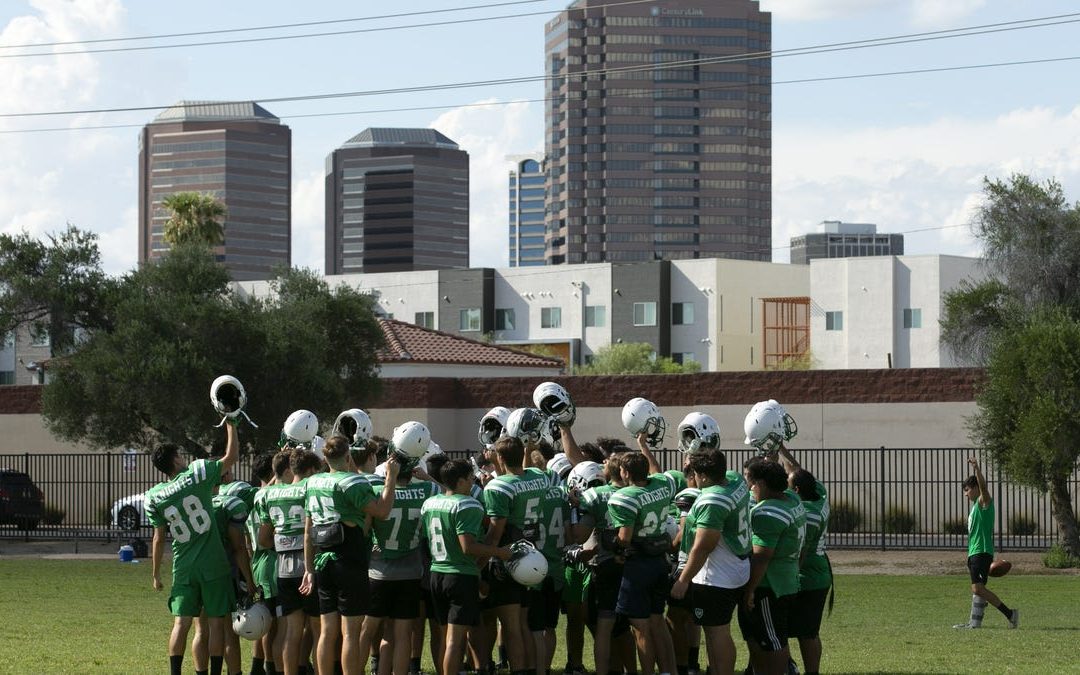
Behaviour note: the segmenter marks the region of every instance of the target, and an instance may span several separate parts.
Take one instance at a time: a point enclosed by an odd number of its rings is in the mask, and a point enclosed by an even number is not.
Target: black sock
[[[223,663],[223,656],[210,656],[210,675],[221,675],[222,671]]]
[[[693,667],[694,670],[698,670],[699,660],[699,653],[700,655],[699,647],[695,646],[688,647],[688,664]]]
[[[265,673],[264,663],[265,663],[264,659],[260,659],[253,656],[250,669],[250,675],[264,675]]]
[[[308,675],[311,671],[309,666],[301,665],[298,668],[298,675]]]
[[[179,655],[170,655],[169,659],[170,661],[170,675],[182,675],[182,664],[184,656],[181,654]]]
[[[677,665],[677,675],[689,675],[689,669],[687,665]]]
[[[1007,619],[1011,619],[1012,610],[1003,602],[997,608]]]
[[[264,671],[266,675],[278,675],[278,672],[272,660],[267,660],[264,664]]]
[[[208,675],[209,671],[208,670],[200,671],[196,670],[196,675]]]
[[[419,672],[421,668],[421,657],[412,657],[410,660],[409,669],[413,672]]]

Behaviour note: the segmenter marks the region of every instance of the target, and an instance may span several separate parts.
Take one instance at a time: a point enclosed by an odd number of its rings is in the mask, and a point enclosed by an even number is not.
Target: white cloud
[[[291,225],[292,247],[292,266],[310,268],[322,273],[325,266],[325,203],[324,199],[325,185],[325,177],[321,171],[315,171],[302,178],[294,177],[292,192],[292,212]]]
[[[986,5],[986,0],[952,0],[945,2],[938,0],[914,0],[911,10],[913,23],[918,26],[926,28],[956,27],[956,22],[974,13]]]
[[[542,151],[543,120],[541,106],[524,102],[515,102],[504,105],[480,106],[456,108],[440,115],[429,125],[453,140],[470,155],[470,265],[503,267],[508,264],[508,209],[507,184],[509,164],[505,157],[510,154]],[[497,99],[488,99],[479,103],[495,103]]]
[[[897,0],[761,0],[761,10],[772,12],[774,20],[810,21],[842,17],[849,17],[897,4]]]

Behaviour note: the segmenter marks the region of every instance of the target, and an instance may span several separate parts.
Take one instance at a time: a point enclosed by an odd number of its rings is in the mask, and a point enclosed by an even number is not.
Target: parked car
[[[142,527],[150,526],[144,507],[144,494],[140,493],[119,499],[111,506],[111,526],[123,530],[136,530]]]
[[[0,523],[16,525],[22,529],[32,530],[37,528],[44,516],[45,502],[43,493],[33,482],[27,473],[6,469],[0,469]]]

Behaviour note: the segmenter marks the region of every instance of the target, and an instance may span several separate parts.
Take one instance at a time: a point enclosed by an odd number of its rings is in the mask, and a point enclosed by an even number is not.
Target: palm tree
[[[171,246],[188,243],[200,243],[210,247],[222,245],[225,241],[223,221],[226,216],[226,209],[223,203],[212,195],[193,192],[182,192],[169,195],[163,200],[163,206],[173,213],[164,226],[163,239]]]

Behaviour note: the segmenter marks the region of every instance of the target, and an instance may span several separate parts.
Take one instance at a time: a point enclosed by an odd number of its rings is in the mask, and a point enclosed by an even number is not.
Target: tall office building
[[[227,212],[224,223],[225,243],[215,251],[235,280],[269,279],[276,267],[291,265],[291,130],[276,117],[255,102],[181,101],[160,114],[141,131],[139,153],[139,259],[140,263],[161,255],[168,247],[161,238],[168,215],[161,202],[169,194],[193,191],[212,195],[224,202]]]
[[[509,173],[509,267],[546,265],[545,256],[544,198],[546,181],[542,155],[517,155],[506,158],[514,163]]]
[[[904,255],[904,235],[900,234],[877,233],[877,225],[868,223],[846,223],[839,221],[823,221],[818,227],[819,231],[790,238],[790,264],[809,264],[811,260],[825,258]]]
[[[325,273],[332,274],[387,272],[459,268],[467,268],[469,263],[469,156],[452,140],[434,129],[369,128],[356,135],[327,157],[325,184]]]
[[[770,50],[771,16],[751,0],[658,0],[654,3],[613,5],[607,0],[577,0],[546,26],[546,71],[549,76],[546,107],[547,205],[547,259],[550,264],[711,257],[771,260],[771,59],[746,56]]]

